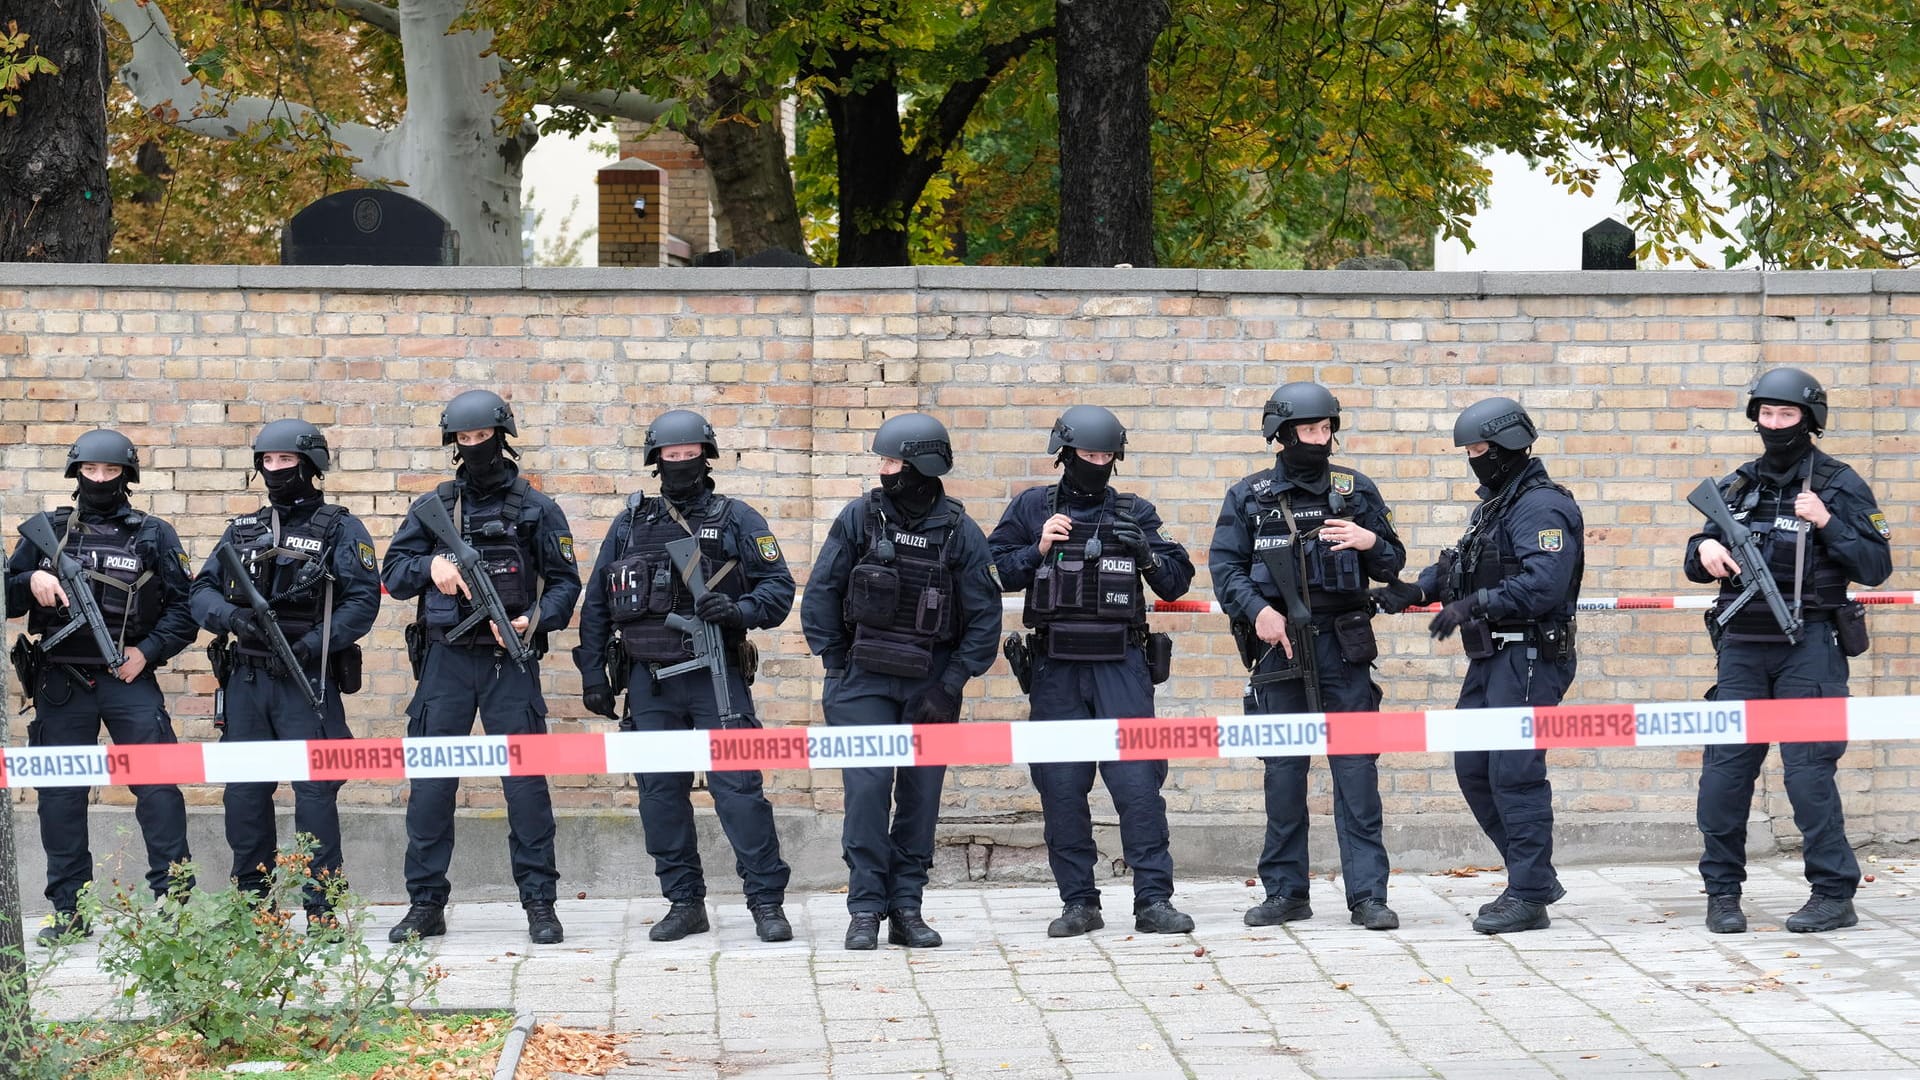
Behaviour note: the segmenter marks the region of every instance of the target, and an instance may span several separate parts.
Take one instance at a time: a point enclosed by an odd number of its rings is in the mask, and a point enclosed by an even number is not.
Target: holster
[[[340,694],[349,695],[359,692],[363,686],[363,654],[360,644],[356,643],[330,653],[328,658],[329,678]]]
[[[404,626],[404,638],[407,657],[412,674],[416,681],[421,678],[428,644],[427,628],[421,623],[417,621]]]
[[[744,684],[750,687],[754,684],[759,661],[759,653],[756,645],[749,639],[743,638],[733,650],[733,661]]]
[[[615,694],[624,693],[630,684],[634,662],[620,636],[609,638],[602,664]]]
[[[1173,649],[1171,635],[1161,632],[1150,632],[1145,635],[1143,649],[1151,683],[1156,686],[1164,683],[1170,678]]]
[[[1030,635],[1016,634],[1008,634],[1003,643],[1003,652],[1023,694],[1030,693],[1032,686],[1033,651]]]
[[[1484,619],[1470,619],[1460,625],[1459,632],[1464,653],[1470,660],[1483,660],[1495,656],[1498,647],[1496,641],[1493,637],[1491,624]]]
[[[1252,624],[1243,620],[1235,619],[1230,621],[1229,628],[1243,663],[1249,670],[1256,666],[1264,650]]]
[[[10,658],[23,698],[30,701],[36,696],[39,677],[44,665],[44,656],[37,641],[22,635],[16,639],[10,653]]]
[[[1716,653],[1720,651],[1725,628],[1718,622],[1719,611],[1717,606],[1707,610],[1703,613],[1705,626],[1710,642]]]
[[[1850,601],[1834,611],[1834,623],[1839,646],[1844,656],[1855,657],[1867,652],[1870,647],[1870,636],[1867,624],[1866,606],[1858,601]]]

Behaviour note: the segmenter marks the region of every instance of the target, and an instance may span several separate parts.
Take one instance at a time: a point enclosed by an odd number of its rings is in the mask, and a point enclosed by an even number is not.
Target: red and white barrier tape
[[[1714,606],[1717,597],[1712,594],[1691,595],[1594,597],[1580,599],[1576,606],[1579,611],[1637,610],[1705,610]],[[1223,614],[1224,610],[1217,600],[1153,600],[1148,604],[1151,613]],[[1899,606],[1920,604],[1920,592],[1858,592],[1849,594],[1851,598],[1870,606]],[[1017,596],[1003,598],[1003,610],[1018,611],[1023,610],[1024,598]],[[1438,604],[1406,609],[1410,612],[1429,612],[1438,610]]]
[[[393,779],[943,765],[1008,765],[1047,762],[1310,756],[1324,754],[1472,751],[1572,747],[1688,746],[1798,741],[1920,739],[1920,696],[1897,697],[1579,705],[1368,713],[1333,713],[902,726],[818,727],[739,730],[24,748],[0,749],[0,786],[21,787]]]

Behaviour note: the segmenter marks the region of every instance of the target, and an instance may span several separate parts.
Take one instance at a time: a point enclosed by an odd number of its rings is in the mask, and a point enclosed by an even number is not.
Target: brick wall
[[[101,423],[120,427],[141,446],[146,468],[135,502],[174,521],[197,561],[206,556],[225,516],[259,504],[241,489],[251,436],[263,421],[296,414],[326,427],[338,458],[327,484],[385,543],[410,499],[449,472],[435,425],[441,402],[461,388],[489,385],[514,400],[528,474],[568,512],[586,562],[640,474],[645,423],[670,406],[704,410],[721,434],[720,485],[766,512],[801,579],[837,508],[873,482],[866,437],[891,412],[924,408],[946,421],[958,445],[951,489],[989,530],[1013,492],[1053,476],[1044,448],[1050,421],[1069,402],[1109,405],[1132,429],[1119,484],[1149,496],[1201,565],[1225,487],[1269,460],[1258,434],[1261,403],[1277,383],[1311,377],[1331,386],[1346,409],[1338,456],[1377,479],[1420,566],[1458,536],[1474,487],[1448,433],[1458,408],[1495,392],[1519,397],[1543,429],[1539,450],[1587,515],[1587,595],[1694,592],[1677,567],[1695,520],[1684,491],[1756,453],[1741,390],[1760,369],[1788,363],[1812,369],[1832,392],[1829,450],[1855,465],[1874,487],[1895,531],[1895,576],[1887,588],[1913,589],[1910,522],[1920,491],[1911,427],[1920,409],[1920,273],[1379,274],[1050,270],[615,270],[46,267],[0,265],[0,475],[7,521],[64,499],[63,451],[76,434]],[[1711,683],[1711,656],[1696,612],[1583,614],[1577,701],[1698,699]],[[1699,752],[1687,750],[1555,751],[1553,775],[1561,813],[1593,819],[1690,821]],[[1857,835],[1901,839],[1920,834],[1920,748],[1888,743],[1855,748],[1841,777]],[[1178,651],[1162,712],[1236,712],[1242,676],[1221,617],[1164,616]],[[1433,645],[1413,616],[1380,620],[1387,708],[1452,704],[1464,666],[1455,644]],[[370,643],[368,687],[347,708],[357,734],[398,736],[410,684],[398,642],[411,606],[390,602]],[[762,639],[761,714],[775,724],[818,722],[817,671],[795,620]],[[1913,694],[1920,683],[1912,608],[1874,611],[1875,649],[1855,664],[1855,694]],[[1389,822],[1462,810],[1444,755],[1397,755],[1382,764]],[[1177,814],[1258,811],[1258,766],[1176,764],[1167,797]],[[1038,811],[1024,768],[955,770],[948,784],[948,817],[990,819]],[[162,675],[184,739],[211,738],[205,657],[196,649]],[[555,730],[588,729],[561,634],[546,669]],[[968,692],[971,719],[1022,719],[1025,706],[1003,664]],[[838,774],[772,775],[772,797],[787,807],[839,808]],[[573,807],[633,805],[630,779],[560,778],[555,801]],[[351,803],[397,805],[403,787],[358,782],[343,793]],[[494,784],[462,787],[469,806],[497,803]],[[1776,773],[1763,781],[1776,819],[1788,813]]]

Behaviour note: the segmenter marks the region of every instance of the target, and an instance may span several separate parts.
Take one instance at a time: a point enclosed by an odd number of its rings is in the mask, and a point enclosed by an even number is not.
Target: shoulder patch
[[[177,559],[182,571],[191,577],[193,573],[189,557],[184,550],[176,551]]]
[[[753,536],[756,549],[763,561],[770,563],[778,562],[781,557],[780,549],[776,538],[771,533],[763,533]]]
[[[575,564],[574,541],[570,535],[562,535],[557,538],[558,549],[562,558],[570,565]]]
[[[1330,473],[1331,488],[1335,492],[1342,495],[1350,495],[1354,492],[1355,483],[1354,474],[1334,471]]]
[[[1558,552],[1562,550],[1564,541],[1562,530],[1558,529],[1540,530],[1537,537],[1537,546],[1541,551],[1550,552]]]
[[[356,552],[359,561],[363,568],[370,571],[375,569],[375,553],[371,544],[364,542],[356,542]]]
[[[1384,512],[1386,522],[1390,528],[1397,528],[1394,519],[1393,511],[1387,508]]]
[[[1170,544],[1175,544],[1176,542],[1164,525],[1156,531],[1159,538],[1164,542]]]
[[[1890,528],[1886,520],[1884,513],[1876,511],[1869,515],[1869,522],[1877,533],[1884,539],[1890,539],[1891,533]]]

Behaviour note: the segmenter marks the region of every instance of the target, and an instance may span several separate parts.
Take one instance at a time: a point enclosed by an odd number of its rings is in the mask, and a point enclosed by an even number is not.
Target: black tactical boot
[[[669,912],[653,925],[649,932],[649,939],[656,942],[677,941],[691,934],[707,932],[710,928],[702,899],[672,901]]]
[[[1136,931],[1142,933],[1155,933],[1178,934],[1191,932],[1195,925],[1192,918],[1173,907],[1169,900],[1154,900],[1135,912]]]
[[[844,946],[848,950],[865,951],[878,949],[878,928],[880,917],[877,913],[863,912],[856,912],[850,914],[850,922],[845,938]]]
[[[43,947],[51,948],[64,940],[74,940],[91,936],[92,927],[74,911],[55,911],[49,924],[40,929],[34,939]]]
[[[1851,900],[1816,895],[1784,922],[1789,931],[1799,933],[1818,933],[1857,925],[1858,918]]]
[[[396,943],[404,941],[410,936],[425,938],[444,935],[447,929],[444,914],[444,905],[427,902],[416,902],[411,905],[406,915],[388,933],[389,942]]]
[[[555,912],[554,902],[549,900],[530,900],[523,904],[527,916],[530,942],[537,944],[558,944],[564,940],[563,928]]]
[[[757,936],[764,942],[784,942],[792,939],[793,931],[781,904],[775,900],[749,903],[749,909],[754,921]]]
[[[1511,887],[1508,887],[1493,901],[1483,905],[1479,908],[1477,914],[1482,915],[1488,914],[1511,896]],[[1556,880],[1552,888],[1547,904],[1557,903],[1566,896],[1566,889]]]
[[[1263,902],[1247,910],[1244,916],[1244,923],[1249,926],[1267,926],[1311,918],[1313,913],[1307,898],[1291,898],[1270,894]]]
[[[1059,938],[1081,936],[1093,930],[1105,928],[1100,908],[1078,903],[1065,905],[1062,914],[1049,924],[1047,932],[1049,937]]]
[[[1741,908],[1739,894],[1710,895],[1705,922],[1707,929],[1715,934],[1730,934],[1745,933],[1749,926]]]
[[[927,924],[918,908],[902,908],[891,911],[888,920],[888,943],[915,948],[936,948],[944,944],[941,935]]]
[[[1369,898],[1354,906],[1351,912],[1350,921],[1367,929],[1379,931],[1397,929],[1400,924],[1397,914],[1382,900]]]
[[[1510,895],[1487,914],[1476,917],[1471,927],[1478,932],[1491,935],[1549,928],[1551,922],[1547,912],[1547,905],[1525,900]]]

